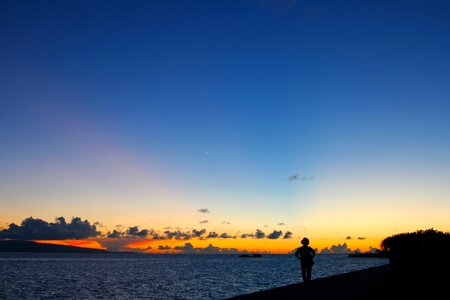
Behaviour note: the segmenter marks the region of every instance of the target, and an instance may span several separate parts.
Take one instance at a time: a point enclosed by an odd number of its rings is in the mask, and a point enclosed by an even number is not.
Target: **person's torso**
[[[299,250],[300,257],[302,260],[305,259],[311,259],[313,258],[313,254],[310,247],[300,247]]]

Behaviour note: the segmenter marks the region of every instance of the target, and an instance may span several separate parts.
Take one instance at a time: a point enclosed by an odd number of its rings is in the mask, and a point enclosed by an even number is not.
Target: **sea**
[[[0,253],[0,299],[183,299],[224,299],[235,296],[286,285],[302,282],[299,261],[292,255],[264,255],[259,258],[241,258],[237,255],[225,254],[220,255],[206,254],[139,255],[133,254],[68,254],[46,253]],[[315,258],[312,275],[313,279],[320,278],[387,264],[387,258],[366,258],[350,257],[346,254],[318,254]]]

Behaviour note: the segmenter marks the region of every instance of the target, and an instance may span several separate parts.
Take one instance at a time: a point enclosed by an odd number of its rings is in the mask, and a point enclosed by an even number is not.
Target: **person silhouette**
[[[311,277],[312,267],[314,263],[313,259],[316,253],[314,249],[309,246],[309,239],[305,237],[306,238],[303,238],[301,242],[302,246],[296,249],[295,254],[295,255],[300,261],[303,281],[308,283],[311,279]]]

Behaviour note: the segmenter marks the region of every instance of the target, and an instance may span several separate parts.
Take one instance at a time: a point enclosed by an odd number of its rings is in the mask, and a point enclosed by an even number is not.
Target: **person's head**
[[[309,239],[305,237],[305,238],[302,239],[301,242],[302,245],[307,246],[309,245]]]

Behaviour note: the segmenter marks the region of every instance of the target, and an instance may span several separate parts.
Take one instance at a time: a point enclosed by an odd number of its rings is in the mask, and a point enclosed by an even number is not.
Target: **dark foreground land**
[[[303,283],[299,283],[240,296],[229,298],[235,300],[272,299],[337,299],[401,299],[417,299],[418,296],[425,297],[424,299],[443,299],[449,295],[448,291],[442,283],[436,284],[428,282],[421,286],[413,285],[403,281],[394,273],[390,264],[348,273],[314,280],[307,284]],[[443,292],[444,298],[437,298]],[[421,276],[421,274],[416,275]]]

